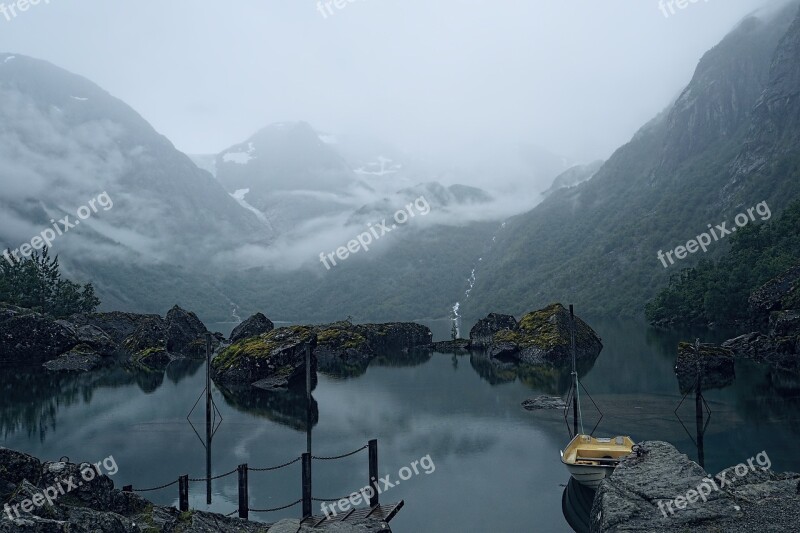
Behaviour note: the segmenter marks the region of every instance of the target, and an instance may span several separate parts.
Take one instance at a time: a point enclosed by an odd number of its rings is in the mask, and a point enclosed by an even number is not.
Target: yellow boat
[[[622,458],[632,453],[634,443],[629,436],[618,436],[614,438],[598,438],[578,433],[561,453],[561,461],[567,468],[573,479],[585,486],[596,489],[602,480],[611,474]]]

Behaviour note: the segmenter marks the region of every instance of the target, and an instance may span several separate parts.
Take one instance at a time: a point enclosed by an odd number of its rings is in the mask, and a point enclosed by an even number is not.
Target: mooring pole
[[[311,374],[311,350],[310,345],[306,344],[305,351],[306,388],[306,396],[307,408],[306,413],[307,417],[307,453],[312,454],[312,408],[311,385],[312,381]]]
[[[212,436],[212,411],[213,407],[211,389],[211,379],[210,375],[211,357],[211,334],[207,332],[205,336],[206,338],[206,358],[207,362],[206,377],[206,445],[207,503],[209,506],[212,502],[212,484],[211,480],[212,474],[211,456]]]
[[[188,475],[184,475],[179,477],[179,508],[181,512],[187,512],[189,509],[189,479]]]
[[[312,516],[312,486],[311,463],[311,453],[304,453],[302,456],[302,504],[303,519]]]
[[[369,441],[368,445],[369,463],[369,486],[373,488],[369,502],[370,508],[379,505],[378,482],[378,441],[375,439]]]
[[[695,350],[697,365],[696,389],[695,393],[696,419],[696,441],[698,449],[698,462],[701,467],[704,467],[704,415],[703,406],[702,385],[703,369],[700,364],[700,347],[701,349],[700,339],[696,339]]]
[[[238,466],[238,484],[239,506],[238,513],[240,519],[249,520],[249,501],[248,478],[248,464],[243,464]]]
[[[570,316],[570,333],[571,345],[572,365],[573,381],[575,389],[573,396],[573,427],[574,435],[578,435],[578,396],[579,392],[578,389],[579,385],[578,380],[576,365],[575,340],[575,329],[574,308],[573,304],[569,304]]]

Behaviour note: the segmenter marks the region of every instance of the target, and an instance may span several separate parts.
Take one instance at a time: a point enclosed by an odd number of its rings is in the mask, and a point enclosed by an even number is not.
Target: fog
[[[606,2],[503,0],[358,0],[325,6],[313,0],[243,0],[228,3],[194,0],[120,2],[51,0],[31,7],[8,22],[0,16],[0,50],[39,57],[88,78],[129,104],[186,153],[218,153],[274,121],[306,120],[320,131],[380,140],[416,156],[446,166],[468,165],[508,151],[521,142],[536,145],[576,163],[606,157],[671,101],[688,81],[699,58],[750,11],[765,3],[759,0],[709,0],[693,3],[665,17],[657,0]],[[480,185],[480,175],[461,180]]]

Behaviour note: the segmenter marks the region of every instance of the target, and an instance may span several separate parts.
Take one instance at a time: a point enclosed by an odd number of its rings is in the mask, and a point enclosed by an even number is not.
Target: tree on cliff
[[[95,295],[91,282],[82,286],[69,280],[62,278],[58,257],[50,258],[46,248],[40,253],[35,251],[31,257],[18,259],[7,253],[0,263],[0,302],[30,309],[51,315],[57,318],[64,318],[76,313],[95,311],[100,302]]]

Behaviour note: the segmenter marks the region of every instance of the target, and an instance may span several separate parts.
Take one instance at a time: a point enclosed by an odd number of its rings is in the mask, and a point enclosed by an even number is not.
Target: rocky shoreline
[[[590,515],[592,533],[612,533],[648,531],[683,532],[739,532],[794,531],[800,523],[800,473],[773,473],[767,452],[759,453],[713,476],[667,442],[651,441],[638,444],[635,453],[624,459],[611,476],[602,482],[596,493]]]
[[[135,493],[116,490],[113,481],[106,475],[92,476],[91,481],[83,472],[93,466],[88,463],[54,462],[42,461],[30,455],[0,447],[0,503],[3,507],[3,515],[0,519],[0,533],[87,533],[91,532],[114,533],[216,533],[221,531],[239,533],[296,533],[320,531],[305,525],[301,527],[297,519],[282,520],[270,527],[263,523],[247,521],[218,514],[198,511],[181,512],[173,507],[157,506]],[[325,530],[343,533],[392,532],[387,524],[379,519],[364,520],[336,524]],[[67,488],[62,493],[54,487]],[[43,496],[49,494],[49,500]]]

